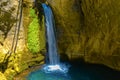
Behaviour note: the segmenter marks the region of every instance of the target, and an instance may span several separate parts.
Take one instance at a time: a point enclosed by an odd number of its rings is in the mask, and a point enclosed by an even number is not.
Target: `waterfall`
[[[43,70],[47,73],[55,71],[56,73],[56,71],[65,73],[68,72],[68,69],[65,64],[60,63],[60,61],[59,56],[57,51],[56,40],[54,30],[55,25],[54,21],[54,17],[51,9],[47,4],[43,3],[42,6],[44,11],[45,21],[46,32],[47,40],[47,55],[46,56],[48,60],[46,61],[48,61],[46,65],[44,65]]]
[[[55,38],[54,27],[55,27],[53,14],[51,9],[48,5],[44,4],[42,4],[44,10],[45,20],[46,29],[47,43],[47,52],[48,56],[47,54],[49,63],[51,65],[59,64],[59,56],[57,52],[56,39]]]

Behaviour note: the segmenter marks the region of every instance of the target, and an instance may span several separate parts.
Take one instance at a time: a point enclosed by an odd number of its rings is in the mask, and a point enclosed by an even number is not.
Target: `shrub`
[[[28,27],[28,35],[27,42],[28,40],[27,45],[29,50],[33,53],[38,53],[40,50],[40,28],[38,18],[36,14],[35,15],[35,10],[34,9],[30,9],[30,16],[32,19],[32,21]]]

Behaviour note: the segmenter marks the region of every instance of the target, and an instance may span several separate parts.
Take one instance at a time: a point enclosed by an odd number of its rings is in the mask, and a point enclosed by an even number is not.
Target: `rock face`
[[[56,25],[56,29],[59,47],[60,53],[67,53],[69,55],[73,53],[76,54],[80,52],[80,38],[81,24],[82,26],[81,21],[82,23],[81,18],[81,12],[79,3],[75,0],[55,0],[57,1],[53,0],[48,0],[50,5],[51,5],[52,8],[55,16]]]
[[[0,19],[1,17],[0,26],[0,44],[1,42],[0,47],[0,53],[6,53],[11,50],[12,44],[13,44],[13,40],[15,32],[15,29],[18,24],[19,17],[17,21],[16,18],[18,7],[18,1],[14,0],[6,1],[8,0],[2,0],[1,2],[2,8],[1,6],[0,16],[1,14]],[[17,51],[22,51],[24,48],[25,44],[24,37],[25,39],[24,34],[24,30],[21,22],[21,26],[18,39],[18,45],[16,45],[20,47],[17,47]]]
[[[0,79],[3,80],[7,80],[4,75],[4,73],[3,75],[0,71]]]
[[[28,68],[32,66],[39,65],[44,63],[44,56],[40,54],[40,51],[33,55],[28,49],[27,46],[27,34],[28,30],[27,29],[30,24],[32,21],[32,19],[30,17],[30,9],[32,8],[32,4],[31,0],[24,0],[23,5],[23,12],[21,24],[18,38],[16,50],[15,52],[10,50],[12,49],[13,40],[15,32],[15,28],[18,23],[16,24],[20,19],[16,19],[18,7],[19,1],[23,1],[21,0],[1,0],[0,3],[0,33],[0,80],[13,80],[13,77],[17,74]],[[5,79],[1,79],[1,78],[5,76],[7,78]],[[43,47],[44,45],[39,49],[44,48],[46,47]],[[11,53],[12,54],[8,54],[9,50]],[[41,35],[43,31],[39,31],[41,32],[40,35]],[[17,14],[20,15],[20,12]],[[43,30],[42,28],[41,30]],[[34,36],[33,34],[32,36]],[[44,43],[45,43],[44,41],[43,45]],[[42,39],[43,41],[43,38]]]
[[[70,59],[80,58],[82,56],[86,61],[94,63],[98,63],[106,65],[115,69],[119,69],[120,70],[120,29],[120,14],[119,16],[120,8],[120,1],[118,0],[108,0],[110,1],[102,0],[47,0],[49,4],[52,8],[55,16],[56,25],[56,29],[58,42],[59,51],[61,54],[61,56],[64,52]]]

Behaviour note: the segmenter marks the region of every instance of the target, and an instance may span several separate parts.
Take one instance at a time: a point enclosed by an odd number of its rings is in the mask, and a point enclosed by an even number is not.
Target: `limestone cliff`
[[[66,56],[71,60],[77,59],[84,58],[84,60],[88,62],[93,63],[103,64],[115,69],[120,70],[120,22],[119,24],[120,18],[120,14],[119,16],[120,8],[120,1],[118,0],[108,0],[110,1],[102,0],[47,0],[48,6],[49,5],[50,5],[53,11],[55,18],[56,31],[58,46],[59,52],[62,58]],[[11,2],[7,2],[8,0],[1,0],[0,3],[0,35],[0,73],[3,77],[3,73],[5,75],[8,80],[12,80],[13,76],[30,67],[39,64],[43,63],[44,58],[40,53],[45,50],[45,40],[44,19],[43,15],[42,8],[40,5],[41,2],[45,2],[46,0],[36,0],[38,3],[36,7],[38,7],[38,9],[33,7],[33,0],[24,0],[23,5],[23,14],[19,37],[18,38],[18,44],[19,48],[18,46],[15,54],[14,52],[7,61],[3,63],[5,56],[10,49],[12,44],[12,42],[14,35],[16,23],[17,22],[16,17],[18,2],[20,0],[9,0]],[[35,47],[38,49],[34,49],[36,54],[31,54],[34,47],[38,43],[34,42],[38,40],[39,46]],[[38,30],[36,36],[33,35],[34,31],[32,31],[34,25],[38,28],[34,29],[34,30]],[[32,38],[32,35],[36,38],[36,39]],[[31,12],[34,8],[35,11]],[[37,24],[34,24],[34,20],[35,22]],[[40,49],[37,48],[40,47]],[[32,12],[32,17],[31,15]],[[33,44],[35,45],[30,45]]]
[[[120,71],[120,22],[119,24],[120,18],[120,14],[119,16],[120,8],[120,1],[118,0],[108,0],[110,1],[102,0],[47,0],[49,4],[52,8],[55,16],[57,37],[58,43],[59,51],[62,55],[64,53],[69,56],[70,59],[80,58],[82,56],[86,61],[94,63],[98,63],[106,65],[115,69],[119,69]]]
[[[32,52],[28,50],[27,43],[28,26],[31,24],[32,24],[33,20],[30,15],[31,13],[30,9],[31,10],[33,6],[33,2],[30,1],[32,0],[24,0],[25,1],[21,3],[23,4],[21,5],[23,9],[22,11],[22,17],[21,24],[18,37],[16,48],[16,49],[15,53],[12,49],[12,47],[14,40],[14,35],[16,30],[16,26],[18,26],[19,25],[20,17],[17,18],[17,14],[19,16],[21,14],[20,10],[18,13],[18,9],[20,9],[19,2],[23,0],[2,0],[0,2],[0,35],[0,74],[1,78],[0,79],[5,76],[7,78],[3,80],[13,80],[13,77],[17,74],[30,67],[33,66],[42,64],[44,59],[43,55],[40,54],[41,49],[44,49],[45,47],[45,42],[42,43],[44,44],[40,44],[40,48],[39,52],[35,52],[38,54],[32,54]],[[44,28],[40,29],[38,34],[39,34],[40,37],[39,38],[40,40],[38,41],[43,41],[44,38],[40,38],[44,36],[43,32],[44,30],[42,29]],[[37,14],[32,14],[35,16],[37,16]],[[35,35],[32,35],[30,39]],[[39,23],[37,19],[37,24]]]

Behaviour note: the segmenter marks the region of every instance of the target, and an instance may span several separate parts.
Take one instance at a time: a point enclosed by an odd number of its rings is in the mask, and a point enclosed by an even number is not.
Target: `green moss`
[[[31,8],[30,11],[30,17],[35,18],[37,17],[35,13],[35,10]]]
[[[28,45],[27,45],[29,50],[33,53],[36,53],[40,51],[40,37],[39,39],[40,35],[39,36],[40,32],[39,28],[40,28],[38,21],[37,15],[35,14],[35,10],[31,9],[30,10],[30,17],[33,18],[33,19],[29,26],[28,27],[28,35],[27,42],[28,40]]]
[[[35,14],[35,10],[34,9],[30,9],[30,17],[32,21],[31,22],[29,26],[28,27],[27,43],[28,49],[33,53],[37,53],[41,51],[39,50],[43,50],[41,49],[45,48],[45,37],[44,33],[45,31],[43,26],[45,25],[41,25],[42,27],[43,28],[40,27],[39,22],[38,16]]]

